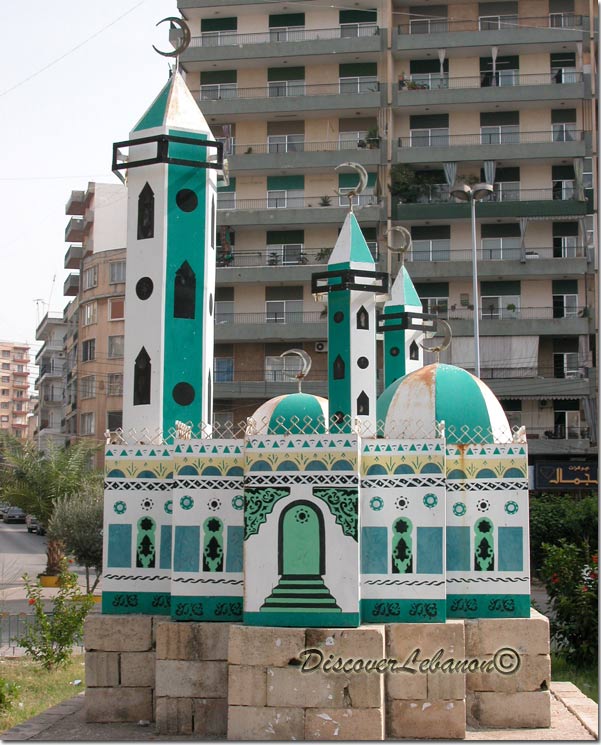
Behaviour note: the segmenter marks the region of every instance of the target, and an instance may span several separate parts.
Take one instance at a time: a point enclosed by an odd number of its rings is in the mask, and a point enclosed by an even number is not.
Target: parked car
[[[17,507],[9,507],[5,512],[3,518],[5,523],[13,522],[18,523],[26,523],[26,513],[21,508]]]
[[[39,535],[45,535],[45,530],[36,517],[27,513],[26,518],[27,531],[30,533],[35,533]]]
[[[4,515],[4,514],[9,507],[10,506],[8,503],[4,502],[0,502],[0,519],[3,519]]]

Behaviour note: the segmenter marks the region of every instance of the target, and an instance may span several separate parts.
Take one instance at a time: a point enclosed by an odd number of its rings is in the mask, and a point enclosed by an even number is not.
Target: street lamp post
[[[476,209],[475,211],[476,202],[481,201],[492,194],[494,190],[492,185],[484,183],[480,183],[471,188],[465,184],[455,184],[451,190],[451,195],[462,201],[469,201],[471,209],[472,255],[472,276],[473,296],[474,318],[473,326],[474,330],[474,351],[475,373],[476,377],[480,377],[479,321],[479,295],[477,265]]]

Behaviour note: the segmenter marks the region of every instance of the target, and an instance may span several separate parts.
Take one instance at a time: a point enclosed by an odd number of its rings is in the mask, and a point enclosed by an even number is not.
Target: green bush
[[[9,709],[17,695],[18,691],[18,686],[4,678],[0,677],[0,712]]]
[[[551,633],[557,649],[564,654],[567,660],[587,665],[596,664],[598,649],[598,555],[590,553],[586,546],[581,547],[562,539],[558,545],[543,544],[544,559],[540,574],[545,584],[551,605]]]
[[[558,545],[562,539],[577,545],[587,545],[591,551],[596,551],[598,546],[598,506],[596,498],[591,496],[580,499],[566,494],[545,494],[530,498],[530,546],[532,570],[536,573],[540,572],[544,558],[543,543]]]

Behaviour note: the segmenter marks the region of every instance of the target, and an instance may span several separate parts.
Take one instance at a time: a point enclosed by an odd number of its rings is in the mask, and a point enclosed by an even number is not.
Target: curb
[[[83,704],[83,698],[85,695],[85,691],[82,692],[48,709],[40,714],[5,732],[0,737],[1,741],[22,740],[30,740],[39,735],[56,723],[57,720],[62,719],[78,711]]]
[[[596,739],[598,739],[598,704],[583,694],[573,683],[567,682],[552,682],[550,688],[552,693],[580,722],[585,729]]]

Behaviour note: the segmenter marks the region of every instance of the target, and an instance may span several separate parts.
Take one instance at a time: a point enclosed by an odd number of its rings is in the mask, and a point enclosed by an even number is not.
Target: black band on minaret
[[[159,134],[157,135],[132,140],[113,143],[113,150],[112,171],[116,171],[161,163],[174,164],[205,169],[223,170],[223,143],[216,141],[171,135]],[[178,157],[170,157],[169,152],[169,143],[176,143],[203,148],[206,152],[206,148],[216,148],[217,160],[209,162]],[[157,152],[156,156],[135,161],[130,159],[124,160],[123,155],[119,152],[121,148],[128,148],[151,143],[157,143]]]
[[[417,313],[406,311],[394,313],[382,314],[377,314],[377,333],[382,332],[404,330],[416,330],[426,332],[434,332],[438,330],[438,318],[435,314]],[[386,323],[389,321],[395,321],[400,319],[400,323]]]
[[[354,290],[372,292],[376,294],[386,294],[388,290],[389,275],[385,272],[378,272],[366,270],[351,269],[336,270],[316,273],[312,274],[312,294],[318,294],[346,290]],[[368,278],[374,281],[370,283],[360,281],[361,278]]]

